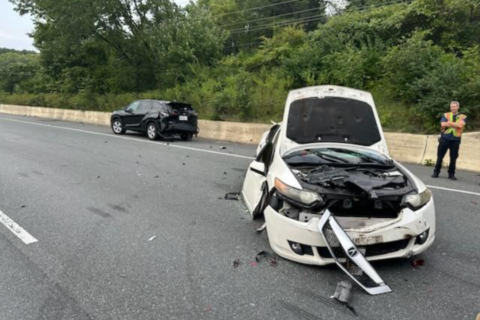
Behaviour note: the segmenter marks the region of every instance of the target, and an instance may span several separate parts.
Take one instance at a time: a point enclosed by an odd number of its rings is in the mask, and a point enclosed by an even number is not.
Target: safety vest
[[[465,128],[460,128],[448,127],[444,132],[444,134],[451,134],[456,137],[460,138],[464,129]],[[452,122],[459,123],[465,119],[467,117],[466,116],[462,114],[458,114],[457,117],[456,121],[453,120],[453,116],[454,116],[452,112],[448,112],[450,113],[445,113],[444,115],[447,120]]]

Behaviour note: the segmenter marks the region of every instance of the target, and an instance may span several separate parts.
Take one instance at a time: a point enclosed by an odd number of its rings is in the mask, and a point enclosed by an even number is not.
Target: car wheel
[[[147,135],[150,140],[157,140],[159,136],[158,133],[157,129],[155,124],[151,122],[147,126]]]
[[[262,195],[261,199],[260,199],[259,203],[256,208],[253,212],[252,217],[252,219],[256,219],[263,215],[265,209],[266,209],[268,202],[268,189],[265,184],[265,186]]]
[[[182,140],[187,141],[191,141],[193,137],[193,134],[182,134],[181,137]]]
[[[123,134],[127,131],[126,130],[123,126],[120,120],[120,119],[117,118],[113,120],[111,124],[112,131],[116,134]]]

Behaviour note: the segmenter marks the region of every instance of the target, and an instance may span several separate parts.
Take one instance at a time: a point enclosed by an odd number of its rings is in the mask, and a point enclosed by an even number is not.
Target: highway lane
[[[171,143],[153,142],[139,135],[114,136],[108,128],[43,119],[0,115],[0,210],[39,241],[27,245],[5,227],[0,224],[0,319],[335,319],[353,319],[349,311],[332,303],[328,297],[334,292],[336,283],[346,278],[336,267],[309,267],[280,259],[277,268],[264,263],[252,266],[256,253],[262,250],[270,250],[266,234],[257,235],[255,230],[263,221],[251,221],[242,202],[222,200],[225,192],[240,191],[245,171],[255,150],[254,146],[204,140]],[[479,251],[480,195],[432,188],[437,206],[437,241],[431,249],[420,257],[426,260],[424,268],[413,269],[407,259],[375,263],[376,269],[395,291],[391,294],[372,298],[355,287],[352,303],[363,319],[473,319],[480,310]],[[458,172],[459,182],[429,178],[431,168],[408,165],[410,169],[428,184],[437,187],[480,193],[479,176],[467,172]],[[233,268],[233,261],[238,258],[242,262],[238,268]]]

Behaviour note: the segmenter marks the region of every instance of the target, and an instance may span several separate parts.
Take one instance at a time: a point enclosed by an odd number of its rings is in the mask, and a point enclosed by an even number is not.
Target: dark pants
[[[456,161],[459,155],[459,147],[461,141],[457,141],[445,140],[441,139],[438,146],[437,157],[436,165],[435,166],[434,173],[440,173],[443,160],[446,154],[447,150],[450,150],[450,162],[448,171],[449,175],[454,175],[456,167]]]

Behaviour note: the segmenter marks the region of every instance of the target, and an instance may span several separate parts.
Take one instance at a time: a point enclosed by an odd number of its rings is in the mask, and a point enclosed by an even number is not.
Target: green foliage
[[[24,104],[51,107],[109,111],[122,107],[135,99],[146,98],[186,101],[192,104],[204,119],[265,122],[271,120],[280,121],[288,91],[294,88],[325,84],[339,85],[372,91],[385,130],[405,132],[437,132],[440,115],[447,111],[451,100],[461,101],[461,112],[468,114],[467,131],[480,127],[480,2],[476,0],[415,0],[411,1],[369,0],[351,0],[346,10],[328,17],[324,11],[327,0],[305,0],[285,3],[279,0],[200,0],[181,8],[169,0],[11,0],[20,13],[29,13],[37,19],[33,36],[40,53],[0,50],[0,103]],[[289,22],[315,15],[315,20],[308,23]]]
[[[428,166],[432,167],[435,166],[435,161],[431,159],[425,159],[424,163],[423,164],[424,166]]]

